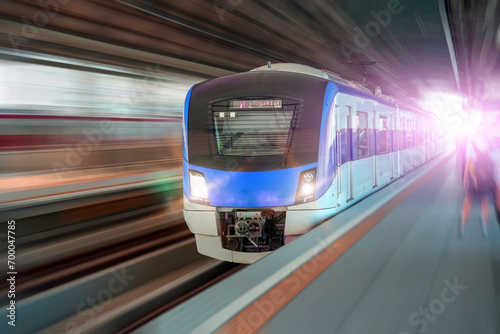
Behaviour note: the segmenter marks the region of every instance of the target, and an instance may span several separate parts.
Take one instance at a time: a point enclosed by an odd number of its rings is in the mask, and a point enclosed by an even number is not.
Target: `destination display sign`
[[[269,109],[269,108],[273,109],[282,108],[282,99],[261,99],[257,100],[234,100],[230,101],[230,108],[233,109]]]

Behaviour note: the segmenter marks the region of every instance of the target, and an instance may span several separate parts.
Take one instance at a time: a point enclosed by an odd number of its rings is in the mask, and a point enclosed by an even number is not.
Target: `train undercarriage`
[[[254,210],[233,210],[230,212],[224,212],[220,213],[220,217],[222,244],[224,248],[233,251],[257,253],[271,251],[280,248],[284,243],[285,220],[286,212],[277,212],[269,209],[260,211]]]

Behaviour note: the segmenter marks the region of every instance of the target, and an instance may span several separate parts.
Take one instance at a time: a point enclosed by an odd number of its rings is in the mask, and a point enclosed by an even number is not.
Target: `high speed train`
[[[360,84],[345,80],[333,73],[297,64],[282,63],[260,67],[249,72],[226,76],[196,84],[187,94],[183,117],[184,217],[191,231],[195,234],[198,252],[222,260],[243,263],[253,263],[351,205],[439,154],[444,150],[443,135],[433,114],[408,107],[402,107],[389,98],[375,95]]]

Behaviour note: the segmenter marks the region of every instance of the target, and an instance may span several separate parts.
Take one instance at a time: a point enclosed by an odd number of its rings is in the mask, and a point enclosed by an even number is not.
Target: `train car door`
[[[374,123],[376,136],[375,137],[375,154],[374,158],[376,162],[376,186],[380,186],[389,182],[392,177],[392,171],[393,167],[391,143],[391,134],[390,130],[391,126],[391,115],[386,108],[380,112],[378,112],[377,121]]]
[[[336,120],[335,118],[336,127],[335,132],[336,130],[336,145],[335,150],[336,156],[335,160],[337,165],[336,166],[336,172],[337,194],[337,207],[340,207],[342,203],[342,158],[341,145],[343,138],[341,124],[341,120],[342,116],[341,115],[342,111],[341,98],[337,95],[335,103],[335,114]]]
[[[337,207],[340,207],[345,200],[345,193],[342,188],[343,188],[343,182],[344,174],[342,171],[342,165],[344,164],[343,157],[343,152],[342,147],[346,137],[345,131],[343,131],[342,122],[344,118],[343,113],[346,106],[340,105],[336,110],[336,150],[337,174],[336,178],[337,180]]]
[[[402,175],[402,168],[401,164],[402,158],[401,159],[402,153],[401,138],[401,122],[400,120],[402,116],[399,107],[398,108],[394,116],[394,125],[393,129],[394,133],[394,146],[395,168],[395,177],[398,178]]]
[[[406,172],[411,171],[414,167],[414,137],[413,124],[413,120],[409,118],[405,118],[405,157],[406,155],[405,164],[405,170]]]
[[[353,168],[353,142],[352,144],[353,136],[353,118],[356,112],[353,110],[353,106],[349,106],[347,115],[345,119],[346,119],[346,158],[348,162],[346,163],[347,167],[346,170],[348,171],[345,184],[346,184],[346,202],[351,201],[354,197],[354,191]]]
[[[373,161],[374,157],[373,121],[373,111],[374,107],[371,102],[361,100],[356,103],[356,110],[352,110],[352,150],[351,175],[352,191],[353,189],[352,197],[357,198],[364,195],[373,189]]]
[[[337,122],[336,120],[337,128],[337,145],[336,149],[337,155],[337,187],[338,197],[337,206],[341,206],[347,202],[352,198],[352,189],[351,157],[351,145],[350,130],[351,126],[350,117],[352,106],[346,104],[346,98],[341,96],[339,100],[339,106],[337,109]]]

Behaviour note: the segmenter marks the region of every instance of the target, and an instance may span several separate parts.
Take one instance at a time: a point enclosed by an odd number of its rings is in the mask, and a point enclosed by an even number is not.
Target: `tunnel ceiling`
[[[264,64],[269,60],[273,62],[295,62],[334,71],[351,80],[362,81],[363,67],[348,62],[365,61],[377,61],[374,65],[366,66],[367,84],[380,85],[384,93],[396,96],[401,100],[421,100],[430,92],[459,93],[469,97],[473,107],[492,110],[500,98],[495,93],[500,87],[498,52],[500,42],[498,34],[499,12],[497,1],[449,0],[351,0],[275,1],[253,0],[189,0],[177,1],[155,0],[93,0],[87,1],[65,0],[50,0],[58,6],[48,8],[39,1],[3,1],[0,17],[1,47],[42,52],[132,67],[143,67],[151,63],[174,68],[178,65],[171,59],[182,59],[186,72],[199,73],[208,78],[234,71],[245,71]],[[203,68],[188,64],[204,64]]]

